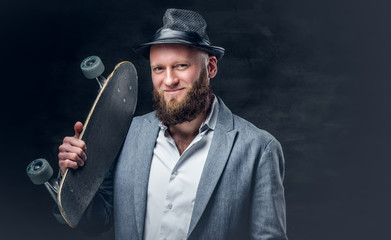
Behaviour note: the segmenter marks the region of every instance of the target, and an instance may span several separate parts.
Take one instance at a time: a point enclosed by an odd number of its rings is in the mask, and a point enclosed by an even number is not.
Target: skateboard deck
[[[137,101],[137,73],[133,64],[129,62],[122,62],[117,65],[104,84],[95,101],[84,124],[84,128],[79,138],[86,142],[87,150],[86,149],[87,160],[84,166],[77,169],[67,169],[61,181],[57,197],[57,201],[61,214],[69,226],[73,227],[77,226],[84,212],[90,203],[113,163],[116,159],[121,149],[129,128],[135,109]]]

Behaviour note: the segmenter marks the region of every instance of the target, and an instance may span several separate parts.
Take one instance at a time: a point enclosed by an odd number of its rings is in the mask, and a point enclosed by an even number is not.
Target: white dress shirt
[[[198,134],[182,154],[180,155],[176,145],[169,133],[166,126],[160,124],[160,129],[154,150],[149,177],[144,237],[147,240],[170,239],[168,240],[186,239],[195,202],[198,185],[212,140],[214,131],[216,125],[218,110],[218,100],[214,98],[211,110],[205,121],[201,126]]]

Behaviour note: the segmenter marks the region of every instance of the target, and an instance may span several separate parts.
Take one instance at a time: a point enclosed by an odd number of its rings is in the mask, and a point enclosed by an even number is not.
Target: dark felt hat
[[[224,55],[224,48],[216,46],[212,46],[205,31],[207,26],[206,22],[201,15],[194,11],[178,9],[167,9],[163,18],[163,26],[155,33],[150,41],[139,45],[133,48],[135,52],[149,59],[149,50],[152,45],[167,43],[176,43],[190,45],[200,49],[219,59]]]

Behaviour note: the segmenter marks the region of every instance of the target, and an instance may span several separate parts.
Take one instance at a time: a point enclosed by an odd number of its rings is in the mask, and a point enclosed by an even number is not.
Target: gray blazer
[[[286,232],[285,202],[283,185],[284,169],[284,161],[283,154],[280,144],[271,134],[257,128],[245,120],[233,114],[219,98],[220,106],[217,123],[212,142],[199,184],[187,239],[201,240],[250,239],[274,240],[287,239]],[[94,232],[105,229],[114,223],[116,239],[143,239],[148,180],[154,146],[159,131],[158,120],[153,112],[146,115],[134,118],[116,165],[108,176],[87,212],[83,221],[84,228]]]

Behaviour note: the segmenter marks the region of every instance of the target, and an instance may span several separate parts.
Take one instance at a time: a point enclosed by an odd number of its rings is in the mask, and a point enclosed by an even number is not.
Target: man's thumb
[[[82,123],[78,121],[78,122],[75,123],[74,127],[75,135],[74,137],[79,139],[80,137],[80,135],[83,129],[83,125]]]

